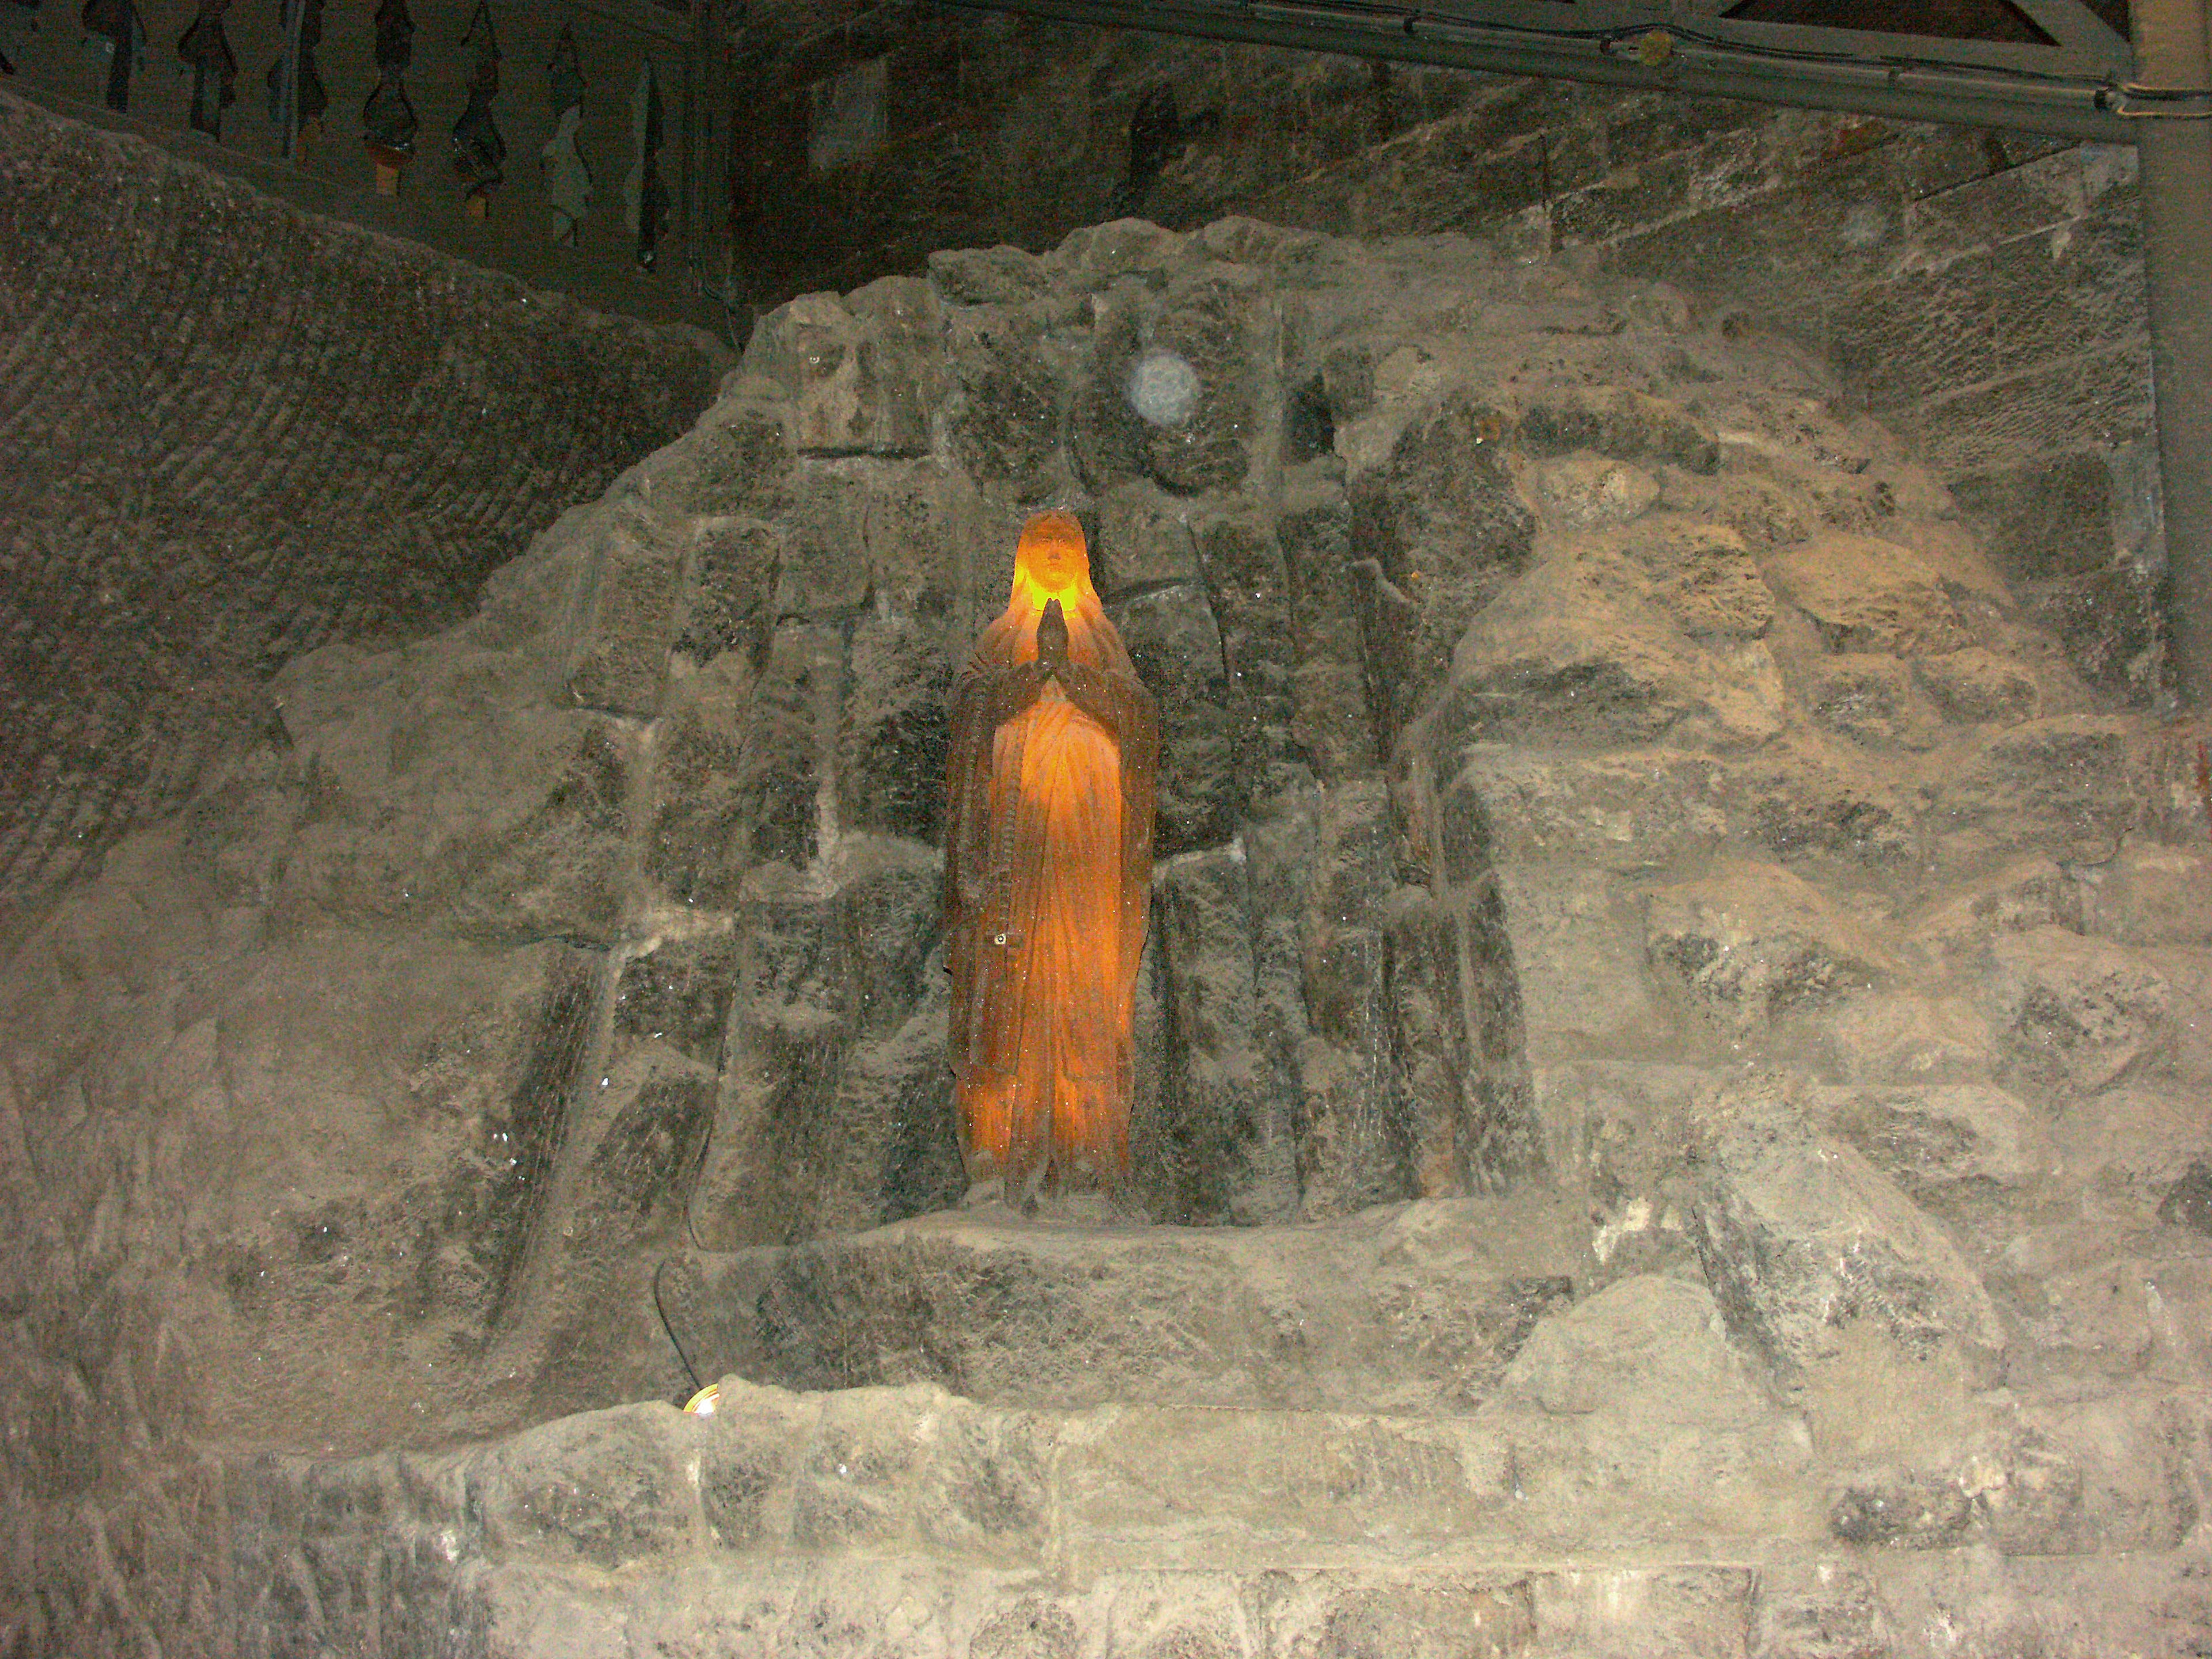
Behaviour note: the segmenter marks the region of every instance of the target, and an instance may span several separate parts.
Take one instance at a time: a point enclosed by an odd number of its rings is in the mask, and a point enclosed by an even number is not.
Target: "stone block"
[[[1369,702],[1356,578],[1351,568],[1349,505],[1333,477],[1301,479],[1286,491],[1275,532],[1288,593],[1291,641],[1296,661],[1291,688],[1292,735],[1298,750],[1323,780],[1333,781],[1367,769],[1381,757]]]
[[[1732,530],[1671,514],[1644,517],[1632,526],[1571,535],[1554,544],[1551,556],[1588,562],[1601,578],[1607,565],[1620,567],[1638,594],[1664,611],[1684,633],[1700,639],[1748,641],[1765,634],[1774,617],[1774,599],[1741,538]]]
[[[778,622],[797,617],[826,620],[855,613],[871,598],[872,573],[866,535],[871,500],[882,479],[880,464],[866,458],[804,459],[791,476],[789,509],[779,526],[781,544],[772,605]]]
[[[1127,389],[1141,418],[1148,471],[1164,488],[1183,496],[1237,487],[1243,482],[1261,436],[1258,425],[1265,388],[1259,370],[1267,323],[1256,278],[1242,267],[1211,264],[1183,275],[1171,283],[1152,325],[1147,352],[1133,366],[1139,379]],[[1179,376],[1194,376],[1195,386],[1161,402],[1148,395],[1140,380],[1156,353]]]
[[[947,990],[934,964],[943,879],[937,854],[917,842],[848,836],[841,855],[842,884],[828,894],[791,878],[751,883],[738,915],[738,975],[714,1133],[691,1205],[697,1237],[736,1244],[804,1237],[825,1230],[867,1227],[952,1201],[963,1188],[944,1055]]]
[[[948,422],[952,453],[980,483],[1007,489],[1021,499],[1037,499],[1052,491],[1057,480],[1064,392],[1058,373],[1031,343],[1011,331],[955,324],[953,356],[957,398]]]
[[[1821,1111],[1834,1134],[1851,1145],[1915,1200],[1948,1215],[1986,1206],[1987,1202],[2017,1190],[2046,1166],[2034,1120],[2027,1104],[2013,1094],[1985,1083],[1845,1087],[1824,1092]]]
[[[1538,566],[1477,616],[1452,654],[1452,684],[1436,724],[1438,742],[1498,739],[1510,733],[1517,741],[1613,749],[1669,737],[1674,743],[1736,747],[1759,742],[1780,729],[1782,687],[1771,655],[1759,641],[1717,652],[1686,638],[1656,605],[1578,564],[1555,560]]]
[[[954,689],[953,656],[937,630],[911,617],[868,615],[853,627],[848,648],[847,684],[836,738],[836,801],[840,830],[852,830],[933,842],[941,840],[945,773],[950,741],[949,702]]]
[[[732,811],[744,831],[743,863],[773,860],[803,868],[820,855],[823,825],[820,797],[835,749],[845,680],[844,643],[840,629],[786,622],[777,627],[745,710],[732,771],[726,781]]]
[[[674,1463],[668,1419],[652,1422],[634,1411],[616,1410],[564,1419],[526,1432],[471,1461],[470,1475],[493,1547],[526,1552],[611,1571],[688,1546],[701,1523],[697,1503]]]
[[[1172,500],[1148,480],[1127,483],[1108,493],[1098,505],[1098,533],[1091,553],[1094,583],[1109,600],[1119,599],[1146,588],[1199,580],[1200,570],[1186,506]]]
[[[1496,871],[1504,928],[1512,944],[1530,1061],[1547,1065],[1560,1055],[1652,1040],[1662,1025],[1647,975],[1641,907],[1633,894],[1614,879],[1569,863],[1504,864]]]
[[[1910,657],[1955,651],[1975,643],[1932,564],[1907,549],[1875,538],[1829,533],[1770,556],[1767,568],[1775,586],[1818,624],[1833,649],[1882,652]]]
[[[1589,1659],[1632,1659],[1656,1650],[1692,1656],[1742,1652],[1750,1610],[1765,1574],[1741,1568],[1686,1567],[1675,1569],[1621,1568],[1541,1574],[1534,1578],[1538,1637],[1531,1654],[1548,1659],[1587,1656]]]
[[[1049,276],[1037,258],[1017,247],[1003,245],[988,249],[941,250],[931,252],[927,260],[930,276],[945,300],[957,305],[1014,305],[1041,295],[1049,285]]]
[[[1531,1532],[1560,1540],[1592,1526],[1643,1540],[1719,1535],[1753,1527],[1777,1539],[1814,1534],[1819,1515],[1790,1479],[1813,1462],[1802,1427],[1778,1412],[1764,1395],[1759,1376],[1733,1352],[1713,1297],[1701,1285],[1642,1274],[1623,1279],[1571,1308],[1553,1311],[1538,1322],[1507,1372],[1486,1426],[1513,1439],[1508,1483],[1528,1504]]]
[[[1801,494],[1779,480],[1728,468],[1707,477],[1678,468],[1662,468],[1661,506],[1734,531],[1749,549],[1759,550],[1787,545],[1808,538],[1818,517],[1813,505]]]
[[[686,472],[680,487],[684,507],[695,514],[710,518],[772,513],[780,503],[793,449],[791,405],[752,396],[738,396],[717,404],[703,418],[690,440]]]
[[[1393,726],[1402,723],[1444,676],[1456,643],[1482,606],[1527,566],[1534,552],[1534,517],[1520,499],[1504,463],[1504,417],[1462,393],[1454,393],[1426,420],[1407,426],[1382,465],[1358,475],[1351,484],[1351,550],[1355,562],[1372,561],[1376,572],[1406,604],[1368,615],[1365,651],[1370,673],[1383,687]]]
[[[1187,238],[1141,218],[1127,217],[1072,231],[1044,262],[1048,269],[1100,287],[1117,277],[1133,276],[1159,278],[1185,260]]]
[[[1264,1559],[1287,1547],[1335,1553],[1385,1528],[1395,1532],[1417,1525],[1463,1533],[1487,1530],[1487,1517],[1506,1501],[1504,1448],[1491,1431],[1449,1419],[1267,1416],[1164,1406],[1133,1406],[1096,1419],[1061,1449],[1059,1478],[1062,1547],[1092,1570],[1148,1552],[1163,1532],[1172,1532],[1182,1547],[1235,1559]]]
[[[1576,452],[1543,463],[1537,471],[1537,490],[1548,509],[1547,517],[1571,530],[1583,530],[1638,518],[1655,503],[1660,494],[1660,483],[1650,472],[1595,454]]]
[[[680,537],[649,520],[617,519],[603,529],[585,580],[566,682],[568,694],[576,704],[647,719],[659,711],[667,676],[667,659],[681,623],[686,558]]]
[[[601,1111],[613,1110],[592,1152],[575,1217],[566,1224],[592,1235],[590,1242],[601,1254],[638,1239],[670,1237],[681,1221],[690,1176],[713,1119],[717,1093],[712,1065],[686,1065],[672,1056],[660,1066],[647,1060],[640,1077],[635,1062],[612,1061],[611,1077],[625,1087],[608,1090],[610,1098]]]
[[[2174,993],[2165,977],[2135,954],[2107,940],[2087,939],[2058,927],[2000,936],[1991,943],[1992,970],[1985,994],[1990,1014],[1999,1027],[2008,1060],[2023,1079],[2039,1088],[2094,1092],[2119,1082],[2132,1068],[2153,1066],[2173,1040]]]
[[[706,1416],[686,1416],[672,1434],[680,1455],[697,1459],[699,1504],[708,1538],[720,1551],[749,1552],[773,1550],[787,1542],[799,1460],[814,1431],[820,1407],[813,1401],[793,1397],[778,1389],[753,1387],[738,1377],[721,1378],[716,1412]]]
[[[1923,810],[1920,802],[1893,783],[1875,760],[1856,750],[1807,734],[1791,733],[1766,745],[1731,770],[1738,803],[1735,820],[1746,838],[1779,859],[1802,863],[1834,860],[1860,868],[1899,867],[1916,854]]]
[[[774,618],[770,611],[784,556],[782,534],[771,524],[756,518],[732,516],[702,519],[695,523],[685,599],[672,648],[699,667],[726,652],[739,653],[750,659],[763,650]]]
[[[1873,1577],[1852,1558],[1794,1563],[1762,1568],[1756,1584],[1749,1652],[1753,1659],[1872,1659],[1894,1651],[1895,1632]]]
[[[1383,902],[1395,885],[1395,844],[1386,792],[1379,781],[1368,779],[1325,797],[1301,920],[1302,988],[1307,1030],[1300,1065],[1305,1097],[1298,1158],[1299,1182],[1305,1213],[1325,1217],[1416,1192],[1401,1101],[1394,1087],[1377,1089],[1375,1080],[1393,1076],[1388,946]]]
[[[1220,628],[1223,658],[1232,696],[1248,708],[1272,750],[1279,755],[1291,715],[1291,678],[1295,661],[1291,599],[1283,551],[1265,520],[1241,514],[1209,514],[1193,527],[1209,605]]]
[[[1861,1471],[1834,1496],[1830,1529],[1843,1541],[1923,1549],[1946,1548],[1984,1539],[2006,1554],[2044,1556],[2094,1553],[2115,1547],[2155,1550],[2172,1549],[2195,1518],[2192,1503],[2179,1498],[2180,1468],[2160,1414],[2136,1401],[2106,1401],[2060,1412],[2029,1410],[2017,1424],[1979,1436],[1955,1461]]]
[[[1977,1083],[1985,1080],[1998,1064],[1996,1031],[1970,995],[1933,996],[1910,989],[1882,989],[1852,994],[1826,1016],[1826,1034],[1832,1065],[1844,1078],[1854,1083],[1901,1085]]]
[[[1728,842],[1735,799],[1727,766],[1711,757],[1660,747],[1589,756],[1537,754],[1506,743],[1484,740],[1458,750],[1459,769],[1442,790],[1446,866],[1455,881],[1471,878],[1475,863],[1572,860],[1626,873],[1712,854]],[[1455,837],[1449,826],[1462,821],[1483,826],[1479,834]]]
[[[2038,853],[2094,863],[2109,858],[2141,807],[2131,774],[2130,728],[2125,721],[2106,716],[2068,714],[2026,721],[1994,734],[1931,787],[1928,823],[1961,857]]]
[[[643,856],[646,874],[663,897],[675,904],[725,909],[734,902],[750,850],[748,805],[737,789],[752,687],[750,660],[727,652],[712,659],[703,672],[686,678],[656,737],[651,814]]]
[[[943,315],[933,290],[917,278],[886,277],[856,292],[847,301],[830,294],[807,295],[781,306],[757,324],[745,356],[746,370],[781,385],[794,405],[793,441],[800,454],[921,454],[929,449],[930,416],[946,379]]]
[[[1887,412],[1889,422],[1914,444],[1922,464],[1942,476],[1973,475],[2025,465],[2050,454],[2112,449],[2139,440],[2151,429],[2148,343],[2138,338],[2057,362],[2027,364],[1990,385],[1972,386],[1939,400]]]
[[[1595,112],[1603,122],[1607,154],[1615,166],[1636,166],[1647,160],[1701,144],[1714,136],[1757,125],[1771,116],[1771,107],[1751,102],[1715,98],[1687,98],[1674,94],[1639,92],[1605,101]]]
[[[711,933],[670,939],[626,961],[616,982],[612,1036],[617,1052],[625,1045],[658,1041],[700,1065],[712,1066],[718,1061],[735,982],[738,947],[728,933]]]
[[[2153,650],[2160,626],[2153,583],[2141,568],[2118,566],[2090,574],[2023,584],[2018,597],[2027,618],[2058,637],[2072,670],[2097,689],[2140,707],[2153,694]]]
[[[2039,710],[2040,693],[2033,675],[2019,664],[1977,646],[1918,659],[1912,665],[1913,678],[1938,710],[1951,720],[1966,724],[1988,722],[2012,725],[2034,718]]]
[[[1252,900],[1243,850],[1232,848],[1187,853],[1155,866],[1152,926],[1158,946],[1164,1063],[1158,1143],[1142,1181],[1153,1192],[1155,1213],[1188,1223],[1218,1219],[1246,1207],[1238,1200],[1266,1171],[1255,1150],[1292,1133],[1283,1109],[1281,1079],[1256,1047],[1256,974],[1252,957]]]
[[[1229,681],[1218,629],[1204,587],[1193,584],[1156,588],[1115,602],[1109,610],[1139,678],[1160,706],[1162,732],[1155,856],[1162,859],[1197,848],[1220,845],[1231,835],[1254,787],[1253,775],[1258,758],[1254,712]]]
[[[1778,866],[1736,862],[1699,881],[1651,889],[1647,896],[1646,948],[1654,964],[1674,977],[1725,1026],[1749,1031],[1784,1015],[1820,1006],[1894,973],[1895,965],[1884,947],[1810,885]]]
[[[1832,319],[1832,355],[1858,393],[1878,409],[1913,404],[1962,386],[1985,385],[2063,357],[2077,357],[2141,340],[2142,313],[2119,295],[2140,264],[2140,229],[2130,202],[2112,198],[2050,234],[2016,234],[1990,247],[1868,285],[1844,302]]]
[[[1518,428],[1519,441],[1540,456],[1587,451],[1620,461],[1676,465],[1693,473],[1711,474],[1719,469],[1719,443],[1711,428],[1679,405],[1626,387],[1577,387],[1533,401],[1522,410]]]
[[[1974,526],[1990,562],[2009,584],[2092,574],[2114,563],[2113,483],[2110,465],[2101,455],[2078,453],[2046,462],[1951,479],[1950,487],[1960,510]]]
[[[1933,745],[1932,721],[1911,672],[1901,659],[1884,653],[1847,651],[1814,665],[1807,690],[1812,714],[1821,724],[1867,748],[1899,746],[1918,750]],[[2020,673],[2033,694],[2033,680]],[[1923,675],[1919,684],[1929,684]]]
[[[1127,381],[1144,349],[1143,331],[1152,309],[1149,297],[1132,284],[1123,283],[1093,302],[1097,313],[1089,358],[1078,368],[1069,415],[1070,440],[1079,477],[1095,495],[1103,498],[1118,486],[1146,477],[1146,427],[1130,401]]]
[[[1817,1137],[1774,1101],[1746,1102],[1719,1134],[1705,1164],[1691,1227],[1707,1279],[1732,1336],[1784,1397],[1798,1395],[1823,1367],[1838,1359],[1856,1327],[1875,1340],[1884,1374],[1922,1376],[1958,1388],[1995,1380],[2005,1350],[2004,1330],[1987,1293],[1947,1236],[1854,1149]]]

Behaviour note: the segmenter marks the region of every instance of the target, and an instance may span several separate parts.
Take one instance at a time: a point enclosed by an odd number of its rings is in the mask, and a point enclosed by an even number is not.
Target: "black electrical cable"
[[[665,1256],[656,1267],[652,1282],[652,1292],[654,1307],[665,1334],[691,1382],[693,1397],[705,1387],[669,1319],[662,1299],[661,1281],[663,1275],[674,1259]]]
[[[694,1251],[706,1249],[696,1231],[694,1208],[696,1188],[711,1150],[716,1117],[710,1115],[698,1154],[693,1162],[690,1180],[685,1184],[683,1212],[686,1238]],[[668,1317],[661,1293],[661,1278],[674,1259],[665,1255],[653,1271],[652,1293],[655,1312],[670,1342],[691,1382],[694,1396],[705,1387]],[[718,1073],[727,1059],[726,1054],[718,1061]]]

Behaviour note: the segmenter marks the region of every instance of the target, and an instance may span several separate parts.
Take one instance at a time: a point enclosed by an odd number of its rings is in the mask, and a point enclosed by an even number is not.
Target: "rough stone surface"
[[[1179,1236],[1164,1230],[1027,1221],[997,1206],[922,1217],[856,1239],[700,1258],[664,1285],[676,1334],[701,1376],[733,1372],[797,1389],[938,1382],[965,1397],[997,1404],[1082,1408],[1117,1401],[1452,1415],[1471,1409],[1497,1391],[1499,1376],[1543,1314],[1565,1302],[1583,1260],[1579,1230],[1549,1194],[1522,1200],[1442,1200],[1370,1211],[1309,1229],[1233,1229]]]
[[[2173,1652],[2201,1629],[2212,1270],[2197,1203],[2212,1060],[2206,804],[2195,736],[2117,708],[1997,571],[1942,488],[1797,351],[1682,296],[1440,237],[1363,246],[1235,223],[1190,234],[1123,218],[1035,258],[994,253],[770,314],[708,416],[499,572],[471,619],[433,637],[307,652],[275,678],[280,720],[173,817],[127,839],[12,945],[0,991],[0,1409],[7,1641],[21,1652],[581,1652],[1869,1653]],[[944,1071],[938,810],[945,687],[1002,599],[1022,514],[1048,498],[1090,516],[1111,606],[1170,714],[1154,915],[1136,1007],[1136,1176],[1122,1195],[1015,1215],[963,1199]],[[1658,485],[1632,516],[1547,483],[1595,459]],[[656,1405],[728,1366],[726,1413],[703,1423]]]
[[[96,132],[0,94],[0,423],[10,434],[0,479],[0,896],[8,927],[137,823],[182,805],[209,771],[260,740],[270,719],[267,682],[285,663],[331,641],[376,650],[434,634],[468,616],[489,578],[574,501],[597,494],[643,452],[675,437],[708,401],[726,356],[704,337],[605,319],[430,252],[309,216],[133,137]]]

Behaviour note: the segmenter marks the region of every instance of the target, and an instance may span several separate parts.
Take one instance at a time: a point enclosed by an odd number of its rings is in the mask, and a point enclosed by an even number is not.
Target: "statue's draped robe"
[[[1030,691],[1015,671],[1036,660],[1041,602],[1018,582],[1014,601],[980,639],[953,702],[948,784],[946,935],[952,994],[949,1048],[969,1168],[974,1180],[1001,1179],[1010,1196],[1042,1185],[1115,1187],[1127,1170],[1132,999],[1146,925],[1158,742],[1158,713],[1086,578],[1061,595],[1075,697],[1055,678]]]

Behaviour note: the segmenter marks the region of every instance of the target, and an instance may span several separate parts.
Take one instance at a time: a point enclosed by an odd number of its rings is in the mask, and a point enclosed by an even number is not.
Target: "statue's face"
[[[1073,584],[1079,574],[1080,556],[1076,549],[1065,541],[1055,539],[1047,542],[1038,550],[1032,561],[1033,574],[1039,585],[1049,590],[1059,591]]]
[[[1087,574],[1087,556],[1079,526],[1063,514],[1041,515],[1025,529],[1018,550],[1018,561],[1023,575],[1047,596],[1065,595]]]

